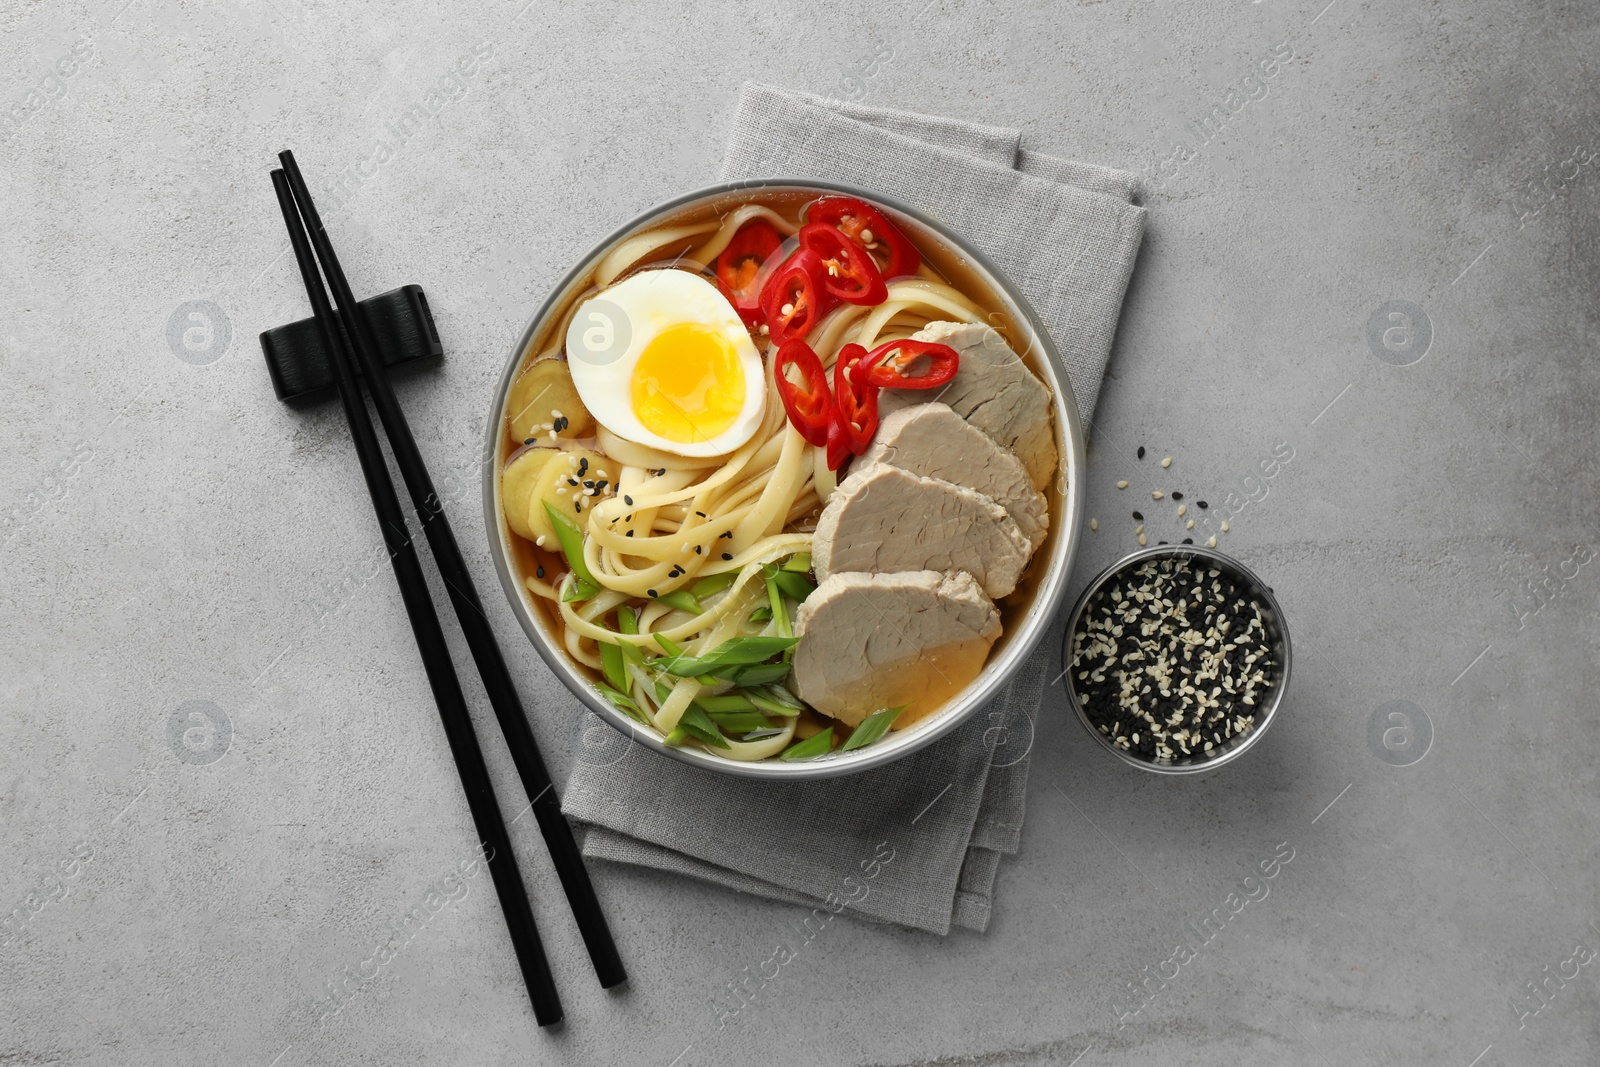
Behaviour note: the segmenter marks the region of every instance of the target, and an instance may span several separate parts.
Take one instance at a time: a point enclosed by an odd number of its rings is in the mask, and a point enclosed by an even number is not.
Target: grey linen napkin
[[[1024,814],[1027,756],[1052,652],[1042,643],[997,700],[948,737],[884,768],[842,778],[777,784],[713,774],[634,745],[590,715],[562,810],[587,825],[585,856],[684,874],[760,896],[944,934],[954,925],[982,932],[988,924],[999,857],[1017,851]],[[813,177],[843,181],[896,196],[943,220],[991,258],[1028,296],[1057,344],[1086,424],[1091,416],[1145,223],[1135,174],[1043,156],[1020,147],[1020,131],[835,101],[752,83],[743,87],[723,168],[723,178]]]

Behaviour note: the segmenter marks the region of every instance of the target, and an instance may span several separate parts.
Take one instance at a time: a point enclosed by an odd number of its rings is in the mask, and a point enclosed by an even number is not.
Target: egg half
[[[586,300],[577,310],[566,333],[567,360],[579,396],[596,421],[616,435],[633,442],[687,457],[717,457],[737,449],[751,438],[762,423],[766,398],[763,362],[740,316],[715,285],[697,273],[665,267],[632,275]]]

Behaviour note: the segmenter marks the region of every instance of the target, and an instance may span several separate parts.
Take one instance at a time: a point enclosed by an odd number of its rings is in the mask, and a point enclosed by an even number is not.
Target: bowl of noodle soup
[[[933,217],[881,194],[813,179],[762,179],[724,183],[681,196],[645,212],[610,235],[559,281],[512,348],[490,408],[485,440],[484,508],[492,559],[517,619],[548,667],[588,709],[638,744],[719,773],[778,779],[822,778],[866,770],[909,754],[957,728],[1011,681],[1060,609],[1081,523],[1085,443],[1072,390],[1046,331],[1025,298],[980,254]],[[837,488],[819,449],[808,446],[791,429],[772,374],[772,349],[761,346],[767,399],[757,429],[739,448],[709,459],[679,456],[621,438],[598,420],[551,411],[543,422],[519,422],[532,369],[563,360],[573,318],[588,300],[644,270],[677,269],[712,277],[717,257],[749,219],[766,218],[786,237],[795,233],[805,206],[828,195],[859,198],[891,220],[922,254],[918,273],[887,279],[888,300],[876,308],[842,304],[816,321],[806,338],[827,367],[847,340],[864,346],[910,335],[932,322],[979,323],[1000,336],[1048,391],[1057,464],[1042,487],[1050,524],[1013,593],[996,601],[1002,630],[990,649],[913,723],[900,720],[869,744],[804,760],[778,759],[827,718],[807,708],[714,746],[686,737],[678,724],[686,705],[714,704],[713,690],[642,671],[640,654],[702,656],[754,635],[793,632],[767,608],[772,574],[807,561],[823,500]],[[553,508],[531,528],[508,520],[509,472],[523,458],[536,473],[561,468],[560,505],[576,512],[564,523]],[[579,554],[595,584],[575,599],[571,590],[584,584],[557,541],[576,527],[583,534]],[[793,694],[767,683],[747,689],[791,701]],[[522,478],[509,514],[523,514]],[[622,702],[606,680],[626,681]]]

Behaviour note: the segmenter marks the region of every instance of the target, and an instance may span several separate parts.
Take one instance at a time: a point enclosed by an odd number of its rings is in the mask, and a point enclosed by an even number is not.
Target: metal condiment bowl
[[[561,645],[552,626],[515,572],[499,498],[499,461],[484,464],[483,504],[491,556],[510,604],[534,648],[580,703],[637,744],[718,773],[775,780],[824,778],[867,770],[897,760],[949,733],[990,701],[1010,680],[1051,625],[1066,595],[1067,581],[1081,529],[1084,495],[1081,474],[1085,461],[1085,442],[1071,386],[1059,357],[1040,319],[1021,292],[983,255],[936,218],[890,196],[831,181],[772,178],[727,182],[681,196],[645,212],[604,239],[558,283],[512,348],[489,408],[485,437],[485,456],[502,456],[505,408],[511,384],[526,352],[552,316],[583,291],[597,263],[629,237],[701,207],[730,210],[751,193],[769,190],[856,196],[878,205],[917,240],[943,246],[989,290],[1019,333],[1011,341],[1051,390],[1060,469],[1047,494],[1051,500],[1051,533],[1031,564],[1020,607],[978,677],[944,706],[910,729],[891,733],[872,745],[803,762],[735,762],[689,746],[667,746],[604,700]]]
[[[1212,770],[1238,758],[1260,741],[1273,721],[1289,686],[1292,663],[1292,645],[1284,613],[1267,585],[1242,563],[1223,553],[1205,547],[1168,545],[1143,548],[1127,555],[1101,572],[1084,590],[1071,613],[1063,647],[1063,660],[1068,696],[1081,724],[1099,745],[1129,765],[1157,774],[1192,774]],[[1166,558],[1183,559],[1225,573],[1261,605],[1263,622],[1277,662],[1269,699],[1254,712],[1256,723],[1247,733],[1227,739],[1211,751],[1170,761],[1148,758],[1118,746],[1092,722],[1074,683],[1078,680],[1072,666],[1073,650],[1079,625],[1089,604],[1102,588],[1144,562]]]

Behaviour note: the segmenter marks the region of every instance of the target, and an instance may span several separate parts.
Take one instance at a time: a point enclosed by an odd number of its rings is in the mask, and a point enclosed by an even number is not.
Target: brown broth
[[[904,669],[890,672],[912,678],[910,695],[873,704],[877,697],[864,694],[870,708],[911,704],[892,726],[899,731],[927,718],[953,699],[975,679],[996,648],[1003,648],[1034,600],[1065,517],[1065,497],[1056,478],[1043,487],[1050,511],[1050,528],[1045,541],[1034,554],[1015,592],[998,602],[1003,630],[996,643],[968,642],[939,648],[907,661]],[[1029,335],[1005,310],[1003,299],[983,281],[979,268],[960,251],[920,234],[911,224],[903,228],[935,274],[983,308],[988,320],[1016,350],[1015,339]],[[796,222],[802,208],[823,193],[799,190],[754,190],[688,208],[660,220],[655,230],[719,218],[744,204],[759,203]],[[522,354],[523,365],[555,346],[574,307],[594,291],[592,276],[575,282],[570,298],[546,316],[545,323]],[[538,548],[509,530],[505,531],[513,570],[520,582],[543,566],[547,580],[566,570],[561,554]],[[530,596],[559,646],[565,629],[558,611],[542,597]],[[653,253],[651,260],[662,263],[706,241],[712,230]],[[1053,379],[1040,363],[1045,356],[1035,345],[1020,355],[1037,378],[1049,385]],[[507,432],[501,435],[499,462],[502,466],[522,444]],[[1057,424],[1057,457],[1065,455],[1064,432]],[[601,680],[597,672],[574,662],[579,672],[595,681]],[[592,442],[562,441],[565,447],[594,447]],[[812,528],[815,514],[789,528]]]

